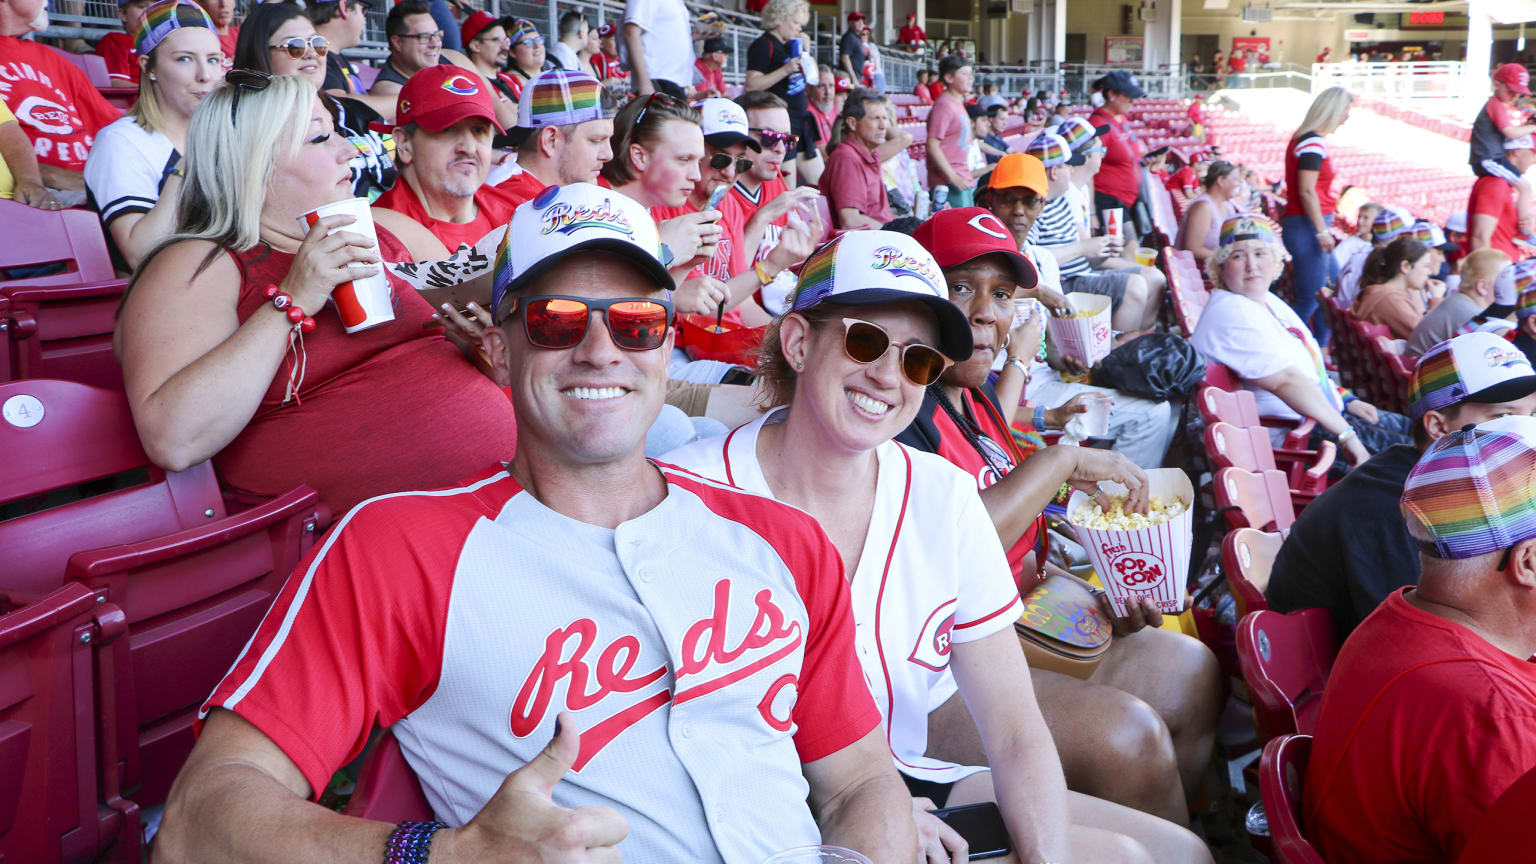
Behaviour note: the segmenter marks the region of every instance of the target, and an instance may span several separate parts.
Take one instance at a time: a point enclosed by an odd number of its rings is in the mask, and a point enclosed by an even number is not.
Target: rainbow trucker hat
[[[601,85],[594,76],[585,72],[554,68],[542,72],[525,86],[519,98],[517,125],[507,132],[515,146],[533,131],[546,126],[571,126],[612,116],[604,105]]]
[[[909,300],[921,302],[933,312],[939,328],[939,350],[956,363],[968,359],[974,349],[967,315],[950,301],[946,279],[934,257],[912,236],[884,230],[849,231],[818,248],[803,264],[790,307],[791,311],[803,311],[824,302],[856,306],[885,304]]]
[[[1439,558],[1464,559],[1506,550],[1536,535],[1536,498],[1529,493],[1536,480],[1536,417],[1506,416],[1448,434],[1437,441],[1426,451],[1409,474],[1401,501],[1401,510],[1410,533],[1425,552]]]
[[[1023,153],[1037,157],[1046,168],[1065,164],[1072,158],[1072,152],[1070,146],[1058,135],[1049,131],[1041,131],[1029,142],[1024,146]]]
[[[187,27],[203,27],[217,33],[214,23],[208,14],[198,5],[190,0],[162,0],[148,7],[134,35],[135,49],[139,56],[147,56],[175,30]]]
[[[1536,371],[1521,351],[1499,335],[1480,331],[1460,335],[1438,344],[1420,358],[1410,378],[1409,417],[1419,421],[1427,411],[1444,409],[1463,402],[1494,403],[1518,399],[1536,391]]]
[[[1273,222],[1263,215],[1252,213],[1242,213],[1227,219],[1222,223],[1219,233],[1219,246],[1225,246],[1245,240],[1259,240],[1272,245],[1283,247],[1278,238],[1278,233]]]

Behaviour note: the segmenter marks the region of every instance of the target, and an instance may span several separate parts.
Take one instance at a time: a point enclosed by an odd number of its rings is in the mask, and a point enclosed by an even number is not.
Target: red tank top
[[[354,334],[346,335],[332,306],[314,313],[317,329],[303,338],[305,368],[298,399],[283,403],[295,357],[285,358],[248,426],[213,459],[222,483],[232,489],[268,496],[280,494],[302,483],[315,488],[336,518],[361,500],[384,493],[445,487],[477,472],[490,462],[512,459],[517,433],[512,406],[502,391],[476,369],[436,330],[425,330],[433,309],[408,284],[390,277],[397,297],[395,320]],[[242,323],[268,302],[261,294],[267,285],[283,281],[294,259],[294,255],[262,246],[233,256],[243,275],[236,312]],[[384,261],[410,261],[405,245],[381,228],[378,241]]]
[[[473,196],[477,211],[476,217],[468,223],[457,223],[435,219],[429,215],[410,184],[402,177],[376,200],[374,206],[398,212],[415,220],[441,240],[451,253],[463,245],[473,246],[493,230],[507,225],[518,204],[525,200],[499,188],[482,184]],[[411,261],[407,252],[399,261]]]

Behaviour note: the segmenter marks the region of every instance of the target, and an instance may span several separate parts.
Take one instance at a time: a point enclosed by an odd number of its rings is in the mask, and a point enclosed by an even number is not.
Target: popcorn
[[[1149,512],[1145,514],[1127,510],[1126,505],[1128,500],[1126,496],[1111,497],[1111,509],[1106,513],[1094,500],[1089,499],[1075,511],[1071,520],[1074,524],[1093,529],[1123,531],[1144,529],[1169,521],[1186,511],[1187,506],[1181,499],[1154,497],[1149,501]]]

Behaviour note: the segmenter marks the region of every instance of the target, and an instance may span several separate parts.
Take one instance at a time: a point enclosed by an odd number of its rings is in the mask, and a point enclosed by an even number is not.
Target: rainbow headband
[[[1278,244],[1273,226],[1267,218],[1254,214],[1241,214],[1223,221],[1219,236],[1219,245],[1224,246],[1247,240],[1259,240],[1269,244]]]
[[[162,0],[148,7],[134,37],[135,47],[139,56],[147,56],[175,30],[187,27],[202,27],[217,32],[214,22],[202,8],[189,0]]]

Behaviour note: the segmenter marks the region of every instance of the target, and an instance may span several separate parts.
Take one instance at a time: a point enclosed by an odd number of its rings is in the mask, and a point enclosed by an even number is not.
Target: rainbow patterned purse
[[[1024,611],[1015,626],[1030,665],[1083,679],[1091,675],[1111,645],[1112,627],[1093,592],[1079,581],[1052,574],[1023,597]]]

